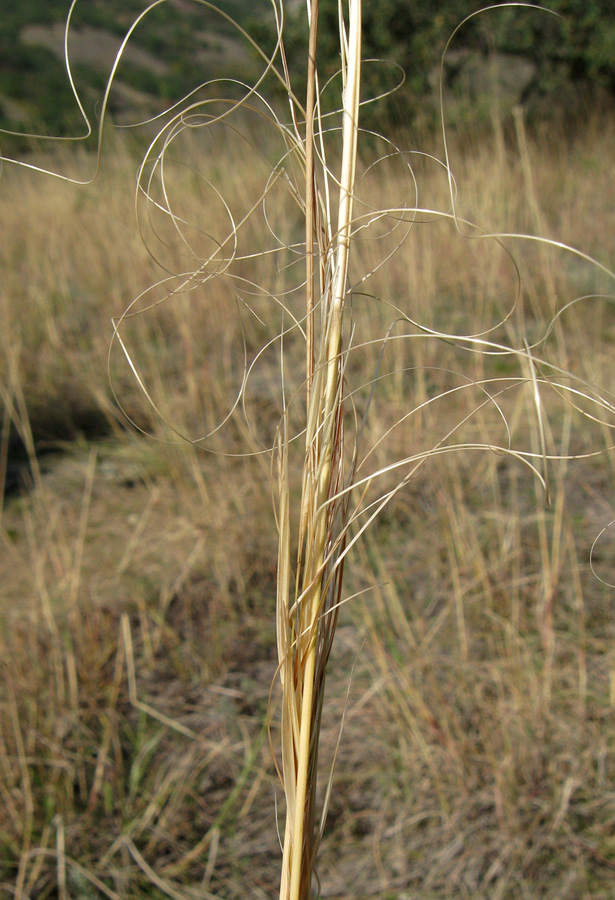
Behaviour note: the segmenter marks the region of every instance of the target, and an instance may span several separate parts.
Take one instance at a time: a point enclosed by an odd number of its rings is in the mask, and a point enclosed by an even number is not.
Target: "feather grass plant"
[[[327,209],[314,178],[314,120],[318,85],[315,61],[317,45],[318,0],[313,0],[310,7],[309,59],[305,135],[305,174],[307,326],[307,415],[297,560],[293,579],[291,561],[288,435],[283,421],[278,443],[279,543],[277,603],[277,629],[282,698],[282,775],[287,807],[280,894],[281,900],[304,900],[311,896],[312,876],[324,820],[316,824],[316,799],[319,739],[327,665],[337,622],[343,575],[343,556],[348,524],[348,496],[340,492],[345,484],[343,406],[344,354],[342,344],[343,315],[347,292],[356,168],[361,66],[361,0],[350,0],[348,31],[340,14],[343,92],[342,113],[342,146],[336,231],[326,217],[315,226],[317,210],[326,215]],[[320,310],[320,328],[314,328],[315,306]],[[313,293],[323,292],[315,305]],[[315,267],[319,273],[318,285],[314,283]]]
[[[555,239],[483,230],[463,214],[445,132],[445,157],[442,161],[416,153],[416,158],[439,167],[448,185],[448,208],[419,200],[417,178],[405,154],[389,140],[376,163],[361,166],[358,153],[361,74],[361,0],[339,3],[339,20],[342,96],[339,118],[321,111],[322,86],[316,70],[319,0],[309,0],[308,88],[305,105],[295,96],[283,55],[283,7],[272,4],[278,24],[278,41],[270,57],[260,51],[264,71],[254,86],[233,84],[241,98],[227,101],[190,96],[170,111],[163,127],[152,140],[138,173],[135,208],[143,237],[166,241],[165,276],[156,286],[160,293],[145,291],[114,324],[113,345],[150,406],[167,428],[155,436],[203,447],[228,435],[232,415],[247,411],[246,397],[267,351],[278,352],[279,419],[271,446],[278,531],[276,626],[281,725],[280,774],[286,801],[279,900],[309,900],[333,782],[330,775],[319,807],[319,750],[327,669],[344,594],[343,579],[346,556],[389,504],[430,464],[435,466],[460,451],[502,456],[527,468],[549,496],[549,470],[558,462],[605,451],[570,449],[571,414],[558,419],[563,398],[580,423],[597,422],[609,434],[615,423],[613,392],[570,378],[563,349],[558,345],[555,364],[543,352],[552,330],[561,341],[559,322],[570,303],[557,309],[550,268],[548,323],[542,335],[527,336],[519,271],[510,248],[535,240],[543,253],[554,251],[599,268],[606,280],[615,280],[612,270]],[[262,345],[251,349],[249,327],[243,327],[241,352],[228,351],[228,370],[241,369],[237,390],[222,421],[206,422],[204,436],[173,420],[173,402],[163,404],[153,367],[140,364],[126,334],[133,321],[171,301],[210,298],[226,278],[238,308],[267,333]],[[442,325],[405,307],[406,297],[380,295],[376,275],[417,230],[435,224],[448,226],[464,247],[494,246],[509,264],[514,288],[504,311],[488,306],[490,322],[469,325],[461,312]],[[233,114],[254,114],[275,130],[285,147],[262,187],[254,191],[239,214],[210,175],[202,181],[222,212],[210,233],[184,218],[172,192],[172,154],[185,132],[227,127],[235,137]],[[453,489],[440,500],[452,536],[448,543],[456,635],[463,665],[469,664],[471,643],[461,575],[464,560],[473,559],[486,597],[491,589],[487,561],[475,536],[465,549],[460,501]],[[402,672],[400,690],[391,690],[392,701],[428,766],[442,811],[449,807],[437,764],[422,735],[413,704],[444,746],[449,738]],[[551,611],[552,584],[559,570],[564,501],[557,506],[552,549],[544,526],[539,539],[545,577],[540,608],[546,662],[543,689],[544,709],[548,712],[554,651]],[[393,158],[400,162],[408,192],[388,204],[360,193],[375,165]],[[279,239],[271,222],[271,197],[281,184],[302,226],[304,238]],[[166,726],[171,720],[137,698],[133,647],[128,617],[121,617],[131,703]],[[269,72],[284,84],[290,105],[290,121],[285,123],[257,91]],[[394,416],[371,428],[370,411],[380,391],[399,390]],[[163,883],[130,837],[117,841],[159,888]],[[244,422],[233,437],[248,444],[245,452],[265,458],[256,431]],[[393,588],[391,604],[407,643],[418,644]],[[23,893],[32,834],[28,819],[17,891]],[[273,268],[278,258],[279,291],[259,280],[258,265]],[[258,316],[258,302],[263,299],[279,312],[280,330]],[[367,308],[361,337],[355,336],[356,319],[348,326],[348,312],[363,301]],[[130,27],[112,70],[103,105],[103,116],[123,49],[147,10]],[[295,509],[293,454],[301,439],[300,498]],[[528,420],[531,448],[516,445],[515,421]],[[349,380],[356,358],[370,361],[358,384]],[[25,758],[12,693],[10,711],[21,760]],[[293,381],[296,345],[300,346],[306,369]],[[276,239],[272,250],[255,241],[259,227]],[[423,379],[414,395],[408,396],[407,383],[420,367]],[[363,256],[351,278],[353,248],[360,239]],[[529,195],[527,149],[520,124],[518,128]],[[384,646],[377,645],[378,664],[384,671],[389,663]],[[305,274],[298,277],[289,256],[305,262]],[[375,548],[371,551],[381,582],[384,564]],[[440,374],[437,391],[430,393],[427,375]],[[471,375],[462,371],[459,357],[472,359]],[[533,196],[530,203],[537,228],[542,225]],[[487,367],[496,362],[510,367],[503,374]],[[172,245],[159,223],[163,220],[177,243]],[[416,363],[429,346],[430,362]],[[378,240],[366,239],[382,224]],[[31,798],[27,767],[22,777]],[[195,382],[193,356],[187,369]],[[118,374],[110,355],[110,376]],[[279,50],[280,70],[273,64]]]

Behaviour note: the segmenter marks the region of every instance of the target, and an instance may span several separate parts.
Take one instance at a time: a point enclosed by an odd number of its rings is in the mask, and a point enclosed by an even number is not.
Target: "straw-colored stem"
[[[314,237],[315,188],[314,177],[314,123],[316,88],[316,60],[318,25],[319,0],[311,0],[310,24],[308,54],[308,73],[306,107],[305,165],[306,173],[305,220],[307,312],[306,331],[306,367],[307,401],[309,405],[314,369],[314,251],[313,247]]]
[[[333,519],[327,506],[332,493],[333,463],[338,450],[341,395],[341,358],[343,311],[347,282],[357,145],[360,73],[361,17],[361,0],[351,0],[349,14],[349,34],[345,85],[343,97],[342,160],[336,250],[327,262],[332,270],[332,288],[326,310],[326,327],[322,337],[324,343],[324,379],[318,378],[319,389],[312,393],[311,350],[308,346],[308,424],[301,518],[306,530],[300,537],[299,558],[299,633],[295,635],[297,664],[301,682],[293,687],[301,696],[292,830],[286,829],[285,842],[292,841],[292,849],[285,847],[285,862],[290,861],[290,880],[288,884],[288,900],[308,900],[310,889],[314,834],[306,834],[306,826],[313,831],[312,819],[315,765],[319,737],[312,734],[312,727],[319,727],[315,711],[321,707],[323,683],[321,676],[316,689],[319,624],[328,586],[323,583],[326,555],[333,536],[329,533]],[[313,314],[313,269],[308,261],[308,328]],[[306,203],[306,242],[310,241],[309,256],[313,239],[313,205]],[[313,183],[313,163],[306,166],[306,200],[310,197]],[[310,48],[315,51],[315,2],[312,8]],[[306,131],[311,143],[313,134],[310,124]]]

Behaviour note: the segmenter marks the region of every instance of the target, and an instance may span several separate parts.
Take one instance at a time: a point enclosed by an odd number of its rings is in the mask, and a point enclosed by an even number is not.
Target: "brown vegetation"
[[[216,451],[260,451],[273,437],[279,413],[275,354],[264,358],[236,415],[217,433],[211,454],[178,439],[144,399],[116,343],[110,361],[114,388],[133,421],[156,440],[135,433],[116,410],[106,377],[112,318],[162,274],[140,244],[131,216],[130,183],[134,162],[121,144],[95,186],[76,188],[8,169],[2,184],[0,367],[4,417],[1,468],[16,445],[26,447],[25,489],[5,499],[1,518],[0,657],[5,661],[0,699],[0,881],[17,897],[271,897],[277,892],[280,854],[276,829],[280,793],[264,728],[270,684],[277,666],[274,627],[276,540],[267,454],[229,458]],[[507,455],[471,452],[433,458],[395,499],[351,555],[345,594],[364,592],[343,606],[323,716],[322,757],[332,760],[343,710],[345,722],[319,869],[323,896],[330,898],[501,898],[610,898],[615,868],[615,678],[613,590],[596,579],[588,566],[592,540],[613,517],[614,457],[605,455],[550,466],[551,508],[527,468]],[[451,149],[458,189],[457,212],[492,231],[539,232],[613,265],[612,123],[603,122],[576,139],[538,133],[529,146],[499,133]],[[241,386],[245,350],[249,364],[280,323],[275,303],[221,279],[125,322],[125,340],[161,414],[192,440],[221,423]],[[366,472],[435,445],[478,401],[476,388],[434,399],[472,379],[528,377],[508,360],[464,352],[450,342],[425,337],[387,344],[366,430]],[[442,220],[418,225],[395,257],[369,281],[369,290],[436,330],[479,333],[508,313],[518,284],[507,254],[491,242],[469,242]],[[522,280],[525,331],[533,340],[553,313],[575,297],[613,290],[595,265],[557,249],[511,239]],[[613,300],[593,298],[570,307],[548,341],[551,357],[579,376],[612,392]],[[273,149],[246,172],[234,137],[213,151],[194,140],[193,158],[234,210],[261,190]],[[579,455],[611,445],[610,430],[581,417],[552,394],[544,398],[552,445]],[[193,223],[206,215],[208,232],[227,227],[210,186],[179,165],[175,177],[181,215]],[[392,206],[409,191],[404,171],[392,163],[366,173],[358,194]],[[501,397],[515,446],[540,448],[539,434],[527,398],[511,392]],[[357,346],[386,330],[391,315],[357,292],[352,302]],[[423,208],[447,209],[449,184],[438,164],[416,158]],[[462,427],[455,439],[504,441],[502,419],[492,405]],[[382,347],[365,344],[346,376],[361,406]],[[239,276],[280,291],[284,276],[262,257],[244,264]],[[610,532],[595,547],[594,567],[604,581],[615,582]],[[296,239],[297,224],[273,191],[270,212],[286,243]],[[187,249],[165,232],[167,268],[181,272]],[[263,253],[263,230],[257,219],[244,235],[245,247]],[[378,244],[357,241],[363,264],[374,268]],[[55,167],[88,166],[89,160],[58,156]],[[400,417],[429,400],[434,401],[394,428]],[[275,691],[271,726],[277,741],[278,715]]]

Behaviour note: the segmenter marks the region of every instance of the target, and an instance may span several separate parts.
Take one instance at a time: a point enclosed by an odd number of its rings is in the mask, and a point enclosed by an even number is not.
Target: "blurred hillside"
[[[518,7],[493,8],[467,21],[456,34],[444,61],[443,77],[450,124],[463,123],[469,113],[490,116],[495,106],[505,114],[521,102],[529,114],[541,117],[563,107],[573,116],[599,99],[610,103],[615,93],[615,7],[610,0],[549,0],[546,11]],[[116,124],[130,124],[156,115],[209,79],[229,77],[250,80],[257,72],[257,57],[229,18],[248,30],[266,51],[275,45],[275,24],[270,0],[220,0],[218,13],[194,0],[166,0],[149,12],[135,30],[123,56],[110,97],[109,111]],[[364,77],[365,96],[390,92],[405,71],[406,84],[384,102],[364,108],[364,125],[408,124],[419,114],[431,115],[436,108],[442,53],[455,27],[482,6],[475,1],[383,0],[364,9],[364,57],[387,61],[366,66]],[[3,0],[0,18],[0,129],[67,136],[83,133],[84,127],[68,81],[64,58],[64,29],[70,0]],[[72,71],[88,116],[95,121],[111,68],[125,34],[148,5],[145,0],[77,0],[68,41]],[[323,103],[336,107],[339,92],[335,73],[338,69],[337,0],[321,0],[319,66],[324,75],[333,77]],[[306,56],[306,24],[302,2],[285,3],[285,43],[289,67],[301,96],[302,70]]]
[[[134,31],[119,67],[110,99],[110,112],[115,121],[126,124],[157,114],[207,79],[229,75],[235,77],[250,76],[252,62],[245,42],[227,18],[191,0],[168,0],[150,11]],[[3,0],[0,20],[0,128],[66,136],[83,133],[83,125],[68,82],[64,57],[64,34],[69,5],[68,0],[31,0],[26,4],[16,0]],[[69,49],[72,72],[88,116],[95,117],[108,77],[125,34],[148,5],[144,0],[93,0],[76,4],[71,22]],[[222,13],[241,23],[269,8],[268,0],[223,0],[218,5]]]

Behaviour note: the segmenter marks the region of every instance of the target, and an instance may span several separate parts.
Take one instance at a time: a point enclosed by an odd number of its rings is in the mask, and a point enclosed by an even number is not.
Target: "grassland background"
[[[1,518],[0,653],[4,668],[0,702],[0,879],[4,891],[24,897],[272,897],[276,891],[279,851],[275,820],[284,814],[264,722],[275,663],[274,613],[276,542],[267,456],[228,457],[175,442],[145,402],[120,354],[110,357],[115,389],[133,420],[154,439],[129,428],[113,402],[106,373],[112,319],[162,274],[138,239],[130,205],[135,159],[117,138],[97,183],[79,188],[8,168],[1,183],[1,377],[4,417],[1,466],[21,444],[30,456],[23,489],[5,498]],[[342,711],[346,717],[319,869],[326,898],[533,898],[611,898],[615,870],[615,670],[613,592],[589,571],[590,543],[613,516],[613,454],[553,467],[551,509],[527,471],[508,457],[486,452],[433,460],[398,496],[349,560],[347,592],[370,590],[345,605],[331,665],[323,732],[323,765],[333,757]],[[545,128],[530,139],[531,184],[512,131],[465,135],[452,146],[460,212],[492,230],[542,231],[613,265],[613,119],[602,116],[573,135]],[[192,437],[220,421],[241,383],[244,347],[250,360],[278,325],[275,303],[253,300],[260,317],[237,314],[236,284],[219,279],[205,290],[174,299],[127,323],[126,339],[161,411]],[[443,221],[417,225],[400,252],[368,286],[426,324],[461,332],[497,322],[515,297],[515,270],[493,242],[471,243]],[[460,352],[453,344],[422,338],[384,355],[382,378],[366,436],[371,445],[403,414],[461,380],[518,375],[514,364]],[[523,282],[524,329],[539,335],[554,303],[609,290],[594,266],[560,251],[512,241]],[[592,299],[569,309],[549,349],[575,373],[612,391],[615,316],[610,299]],[[233,452],[262,447],[277,422],[276,360],[265,357],[242,412],[221,431],[220,445]],[[186,147],[235,209],[259,190],[266,163],[243,167],[244,148],[223,139]],[[414,415],[374,451],[375,464],[433,444],[475,404],[454,394]],[[545,400],[553,446],[569,445],[577,454],[610,445],[609,431],[571,413],[552,395]],[[190,170],[180,169],[173,183],[185,218],[224,229],[211,195]],[[530,401],[521,390],[505,403],[515,446],[532,446],[537,434]],[[383,334],[391,314],[358,294],[352,304],[358,335]],[[447,208],[447,185],[441,168],[416,160],[425,206]],[[393,164],[360,188],[390,202],[408,187]],[[501,424],[487,409],[460,432],[469,439],[502,438]],[[379,347],[357,352],[350,380],[363,384],[375,368]],[[239,273],[278,289],[281,275],[260,258]],[[612,541],[607,534],[594,555],[597,573],[613,583]],[[298,226],[286,202],[271,199],[275,223],[291,237]],[[51,161],[57,169],[86,171],[92,159],[58,154]],[[166,234],[166,264],[181,269],[184,248]],[[245,248],[264,249],[259,221],[244,234]],[[378,247],[366,241],[357,252],[368,267]]]

